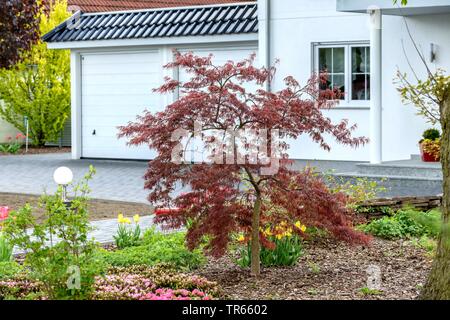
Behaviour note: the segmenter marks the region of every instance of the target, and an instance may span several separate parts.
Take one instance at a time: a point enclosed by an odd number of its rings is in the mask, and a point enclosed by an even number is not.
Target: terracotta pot
[[[426,153],[423,149],[423,147],[421,143],[419,144],[420,148],[421,158],[423,162],[438,162],[440,161],[440,157],[439,156],[436,158],[431,154],[427,152]]]

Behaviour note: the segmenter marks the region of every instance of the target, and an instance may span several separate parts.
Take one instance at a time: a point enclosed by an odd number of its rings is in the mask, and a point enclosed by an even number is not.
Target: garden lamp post
[[[55,171],[53,176],[54,180],[58,185],[62,187],[62,199],[64,203],[67,203],[67,186],[72,182],[73,178],[73,173],[70,168],[64,167],[60,167],[55,170]]]

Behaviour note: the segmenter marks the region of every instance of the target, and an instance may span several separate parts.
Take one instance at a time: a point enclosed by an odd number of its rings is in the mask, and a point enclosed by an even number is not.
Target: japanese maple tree
[[[332,137],[339,143],[355,148],[367,142],[367,138],[351,136],[356,126],[349,126],[345,119],[335,124],[321,112],[335,105],[340,92],[331,89],[321,90],[326,82],[326,76],[313,75],[303,87],[292,77],[286,77],[284,88],[277,92],[267,92],[263,86],[271,81],[275,72],[275,68],[258,68],[253,65],[254,57],[238,62],[229,61],[222,65],[214,65],[211,57],[199,57],[189,53],[185,54],[175,53],[175,60],[165,67],[183,70],[191,77],[188,81],[182,82],[168,78],[156,91],[162,94],[180,93],[180,98],[166,107],[164,111],[156,113],[147,112],[135,122],[121,128],[120,137],[128,137],[131,145],[145,144],[159,153],[150,163],[145,176],[145,187],[150,190],[149,201],[158,206],[176,207],[172,214],[158,216],[157,221],[167,227],[174,228],[188,225],[187,242],[189,247],[194,248],[207,238],[207,249],[214,257],[223,255],[236,232],[245,231],[252,244],[251,273],[256,276],[260,274],[260,246],[273,246],[260,229],[266,223],[293,222],[300,219],[304,225],[324,228],[337,238],[353,243],[364,243],[369,240],[366,236],[353,230],[346,203],[348,198],[342,193],[333,194],[318,176],[308,169],[298,172],[290,169],[288,140],[307,135],[325,150],[331,150],[325,136]],[[190,156],[188,142],[201,136],[206,161],[183,161]],[[188,186],[189,191],[181,194],[174,193],[182,185]],[[295,231],[301,236],[305,236],[300,229]],[[236,135],[229,133],[244,132]]]
[[[37,42],[40,36],[39,29],[39,14],[47,2],[46,0],[5,0],[0,2],[0,68],[8,68],[20,60],[21,54],[31,48],[31,45]]]

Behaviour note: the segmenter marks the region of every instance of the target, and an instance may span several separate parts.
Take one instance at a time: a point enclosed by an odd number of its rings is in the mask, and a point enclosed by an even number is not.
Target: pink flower
[[[0,207],[0,221],[7,219],[9,215],[9,211],[10,211],[9,207]]]

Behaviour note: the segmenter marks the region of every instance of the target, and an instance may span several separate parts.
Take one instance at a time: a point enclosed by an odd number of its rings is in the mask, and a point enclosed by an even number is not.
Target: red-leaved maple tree
[[[156,91],[162,94],[169,94],[178,90],[180,98],[158,113],[147,112],[135,122],[121,128],[120,136],[129,138],[129,144],[136,145],[145,144],[159,153],[150,163],[145,176],[145,187],[150,190],[149,201],[155,205],[179,208],[168,215],[157,216],[156,222],[171,228],[179,228],[188,222],[187,243],[192,250],[208,235],[208,252],[215,256],[223,256],[235,232],[246,232],[251,242],[251,273],[256,276],[260,274],[260,246],[273,246],[261,231],[261,226],[266,223],[293,222],[299,220],[308,226],[326,229],[337,238],[352,243],[364,243],[369,240],[366,236],[353,230],[346,205],[347,197],[342,193],[332,194],[322,180],[310,170],[297,171],[289,170],[288,144],[286,139],[296,139],[303,135],[307,135],[324,149],[330,150],[324,135],[332,136],[338,143],[354,147],[364,144],[368,141],[363,137],[352,137],[352,132],[357,126],[349,126],[346,119],[336,124],[322,114],[322,110],[333,106],[340,93],[332,89],[320,90],[327,77],[314,75],[303,87],[292,77],[285,78],[285,87],[277,92],[267,92],[263,86],[273,79],[275,68],[258,68],[253,65],[254,56],[240,62],[229,61],[222,65],[214,65],[211,57],[199,57],[189,53],[185,54],[175,53],[174,62],[164,67],[184,70],[191,78],[184,82],[168,78]],[[207,159],[216,161],[185,163],[174,160],[174,155],[182,159],[189,158],[188,147],[179,148],[182,139],[173,133],[181,129],[189,133],[188,139],[201,135],[203,139],[203,149],[208,151]],[[253,136],[266,132],[268,148],[261,147],[259,152],[248,154],[249,146],[257,141]],[[226,133],[251,129],[252,134],[244,134],[240,144]],[[176,193],[181,185],[188,186],[189,192]],[[234,161],[230,162],[230,141],[232,146]],[[277,162],[274,171],[266,170]],[[296,230],[300,236],[305,236],[300,230]],[[236,161],[239,157],[247,161]]]

